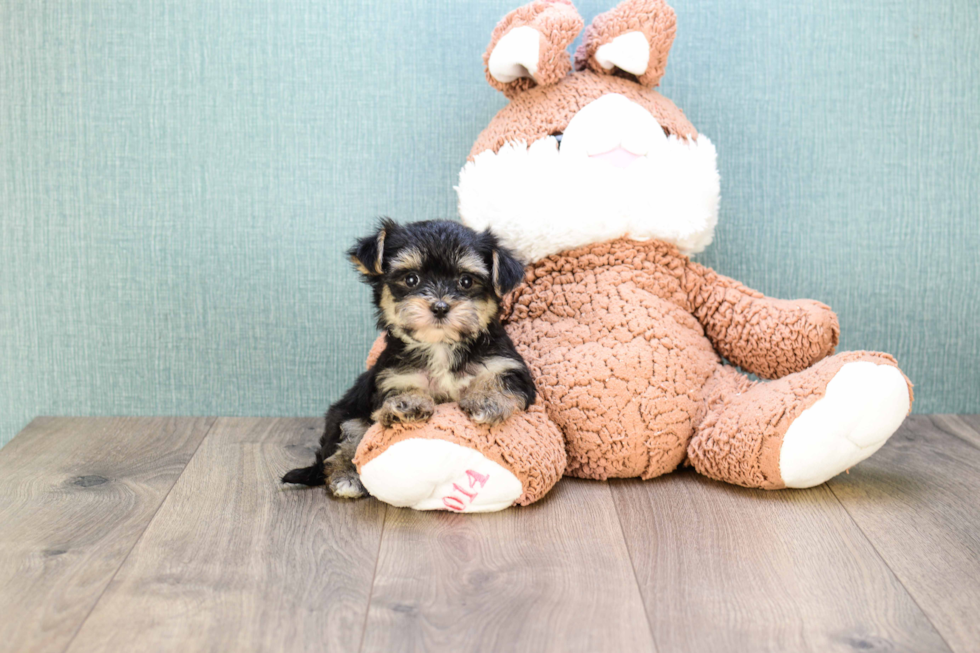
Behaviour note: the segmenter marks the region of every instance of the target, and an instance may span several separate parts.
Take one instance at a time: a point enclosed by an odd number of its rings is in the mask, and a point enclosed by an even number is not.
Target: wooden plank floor
[[[826,485],[805,491],[763,492],[722,485],[685,471],[650,481],[589,482],[565,479],[546,499],[532,506],[488,515],[421,513],[387,507],[373,500],[353,502],[330,499],[320,490],[283,489],[276,483],[279,473],[309,458],[320,427],[317,419],[38,418],[0,452],[0,651],[766,651],[980,651],[980,418],[973,416],[913,416],[876,456]]]
[[[0,651],[64,651],[97,603],[108,584],[143,533],[201,443],[213,419],[39,418],[0,451]]]

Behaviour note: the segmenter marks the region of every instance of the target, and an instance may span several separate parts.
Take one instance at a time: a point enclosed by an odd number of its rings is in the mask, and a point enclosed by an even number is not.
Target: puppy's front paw
[[[390,397],[386,399],[382,406],[372,414],[372,419],[386,427],[390,426],[395,423],[405,423],[427,421],[434,413],[435,405],[430,397],[416,393],[407,393]]]
[[[337,471],[328,478],[328,487],[332,495],[339,498],[354,499],[358,499],[368,496],[368,493],[362,484],[359,477],[355,471],[351,470]]]
[[[458,400],[460,408],[477,424],[493,425],[504,421],[518,409],[518,403],[515,398],[499,392],[475,392],[466,394]]]

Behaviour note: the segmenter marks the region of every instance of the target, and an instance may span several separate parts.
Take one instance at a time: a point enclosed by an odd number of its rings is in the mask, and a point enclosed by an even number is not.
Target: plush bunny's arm
[[[379,334],[368,353],[366,360],[366,368],[369,369],[374,366],[387,344],[386,339],[388,332],[384,331]]]
[[[689,261],[687,265],[686,284],[693,311],[717,351],[732,363],[763,378],[774,379],[803,370],[834,352],[839,338],[839,327],[836,315],[827,305],[811,300],[780,300],[767,297],[703,266]]]

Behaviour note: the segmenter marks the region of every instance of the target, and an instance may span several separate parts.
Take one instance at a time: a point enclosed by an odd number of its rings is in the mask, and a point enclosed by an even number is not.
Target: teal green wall
[[[6,0],[0,4],[0,442],[7,441],[36,414],[175,414],[308,415],[320,413],[353,377],[373,336],[367,292],[357,284],[341,251],[382,212],[405,220],[455,215],[454,180],[473,140],[504,100],[484,82],[481,56],[495,22],[518,1],[293,0],[76,1]],[[723,198],[720,229],[702,261],[773,296],[819,298],[839,311],[844,349],[870,348],[893,352],[916,384],[917,411],[980,412],[980,186],[980,6],[974,1],[837,0],[797,3],[780,0],[676,0],[678,34],[662,89],[719,148]],[[580,2],[587,19],[614,2]]]

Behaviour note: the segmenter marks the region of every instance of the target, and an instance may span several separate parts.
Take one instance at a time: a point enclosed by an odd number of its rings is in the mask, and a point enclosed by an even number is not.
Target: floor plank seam
[[[200,449],[204,442],[212,432],[220,418],[214,417],[195,449],[161,500],[150,519],[145,524],[143,529],[117,567],[83,619],[81,619],[78,626],[63,648],[61,653],[66,653],[71,647],[83,627],[103,598],[119,572],[125,565],[133,551],[144,537],[147,531],[166,502],[173,490]],[[175,425],[171,437],[176,433],[179,427],[179,421],[175,421]]]
[[[374,587],[376,581],[381,552],[386,526],[389,508],[388,504],[382,504],[384,508],[382,523],[376,555],[375,563],[368,595],[364,620],[360,641],[357,649],[359,653],[363,650],[366,640],[366,633],[369,619]]]
[[[899,575],[886,560],[873,541],[849,511],[831,485],[827,482],[826,487],[851,521],[871,547],[875,555],[903,589],[909,598],[932,627],[938,636],[946,646],[948,650],[955,653],[957,651],[951,645],[942,632],[928,614]]]
[[[643,612],[650,634],[654,653],[659,651],[654,630],[650,621],[649,613],[646,608],[646,603],[637,574],[636,565],[633,559],[633,554],[629,546],[628,540],[625,533],[625,528],[622,517],[616,498],[609,481],[604,481],[609,491],[620,528],[621,536],[630,562],[630,566],[633,573],[634,582],[643,607]]]
[[[959,442],[967,444],[973,449],[980,450],[980,447],[974,442],[961,436],[958,434],[948,429],[943,427],[941,423],[938,423],[933,415],[929,415],[928,418],[931,424],[944,433],[954,438]],[[967,428],[976,433],[980,438],[980,432],[958,415],[953,414],[952,417],[959,418],[959,421]]]

